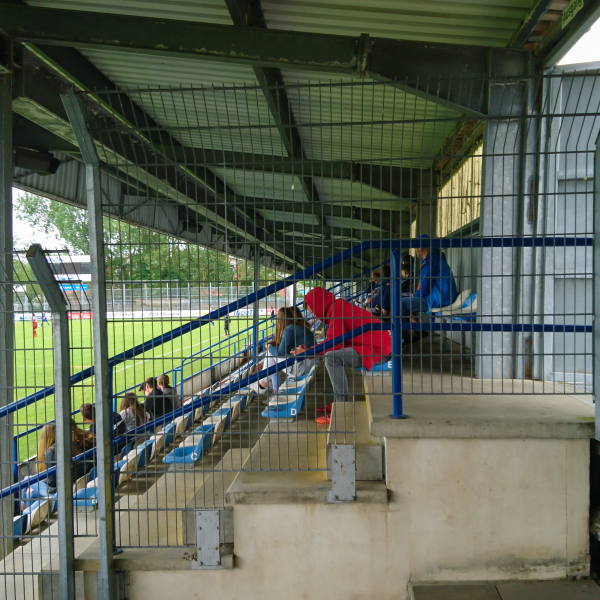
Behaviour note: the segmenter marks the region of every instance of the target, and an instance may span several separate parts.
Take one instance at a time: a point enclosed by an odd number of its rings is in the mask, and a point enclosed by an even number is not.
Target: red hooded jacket
[[[329,327],[326,340],[330,340],[369,323],[381,323],[370,313],[342,299],[335,299],[333,294],[320,287],[316,287],[305,295],[305,302],[315,316],[323,320]],[[383,358],[392,355],[392,344],[391,337],[388,331],[372,331],[358,336],[346,342],[335,347],[335,349],[346,347],[354,348],[358,353],[365,368],[369,370]]]

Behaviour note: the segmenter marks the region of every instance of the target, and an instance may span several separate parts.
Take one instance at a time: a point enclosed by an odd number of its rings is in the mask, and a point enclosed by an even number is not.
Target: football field
[[[210,366],[210,346],[221,343],[212,350],[213,364],[241,350],[246,343],[250,344],[250,331],[237,338],[235,334],[252,326],[252,317],[231,318],[229,339],[225,334],[223,321],[218,321],[204,326],[116,366],[113,377],[113,393],[116,394],[139,384],[149,377],[159,375],[181,366],[183,360],[200,351],[204,351],[203,357],[185,365],[183,375],[188,376]],[[51,325],[38,323],[37,337],[33,336],[32,321],[20,321],[15,323],[15,401],[53,384],[53,345]],[[171,330],[187,322],[175,320],[129,320],[108,322],[109,357],[113,356]],[[92,365],[92,320],[70,320],[71,374],[76,373]],[[54,396],[50,396],[16,412],[14,420],[16,434],[54,419]],[[72,410],[77,410],[83,402],[94,403],[94,378],[88,378],[72,388]],[[19,439],[19,461],[36,453],[37,435],[29,435]],[[169,373],[173,385],[173,374]],[[81,422],[76,414],[76,421]]]

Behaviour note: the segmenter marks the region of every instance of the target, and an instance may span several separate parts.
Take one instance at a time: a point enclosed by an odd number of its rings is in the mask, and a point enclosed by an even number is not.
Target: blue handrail
[[[168,414],[142,425],[131,431],[127,435],[112,439],[112,444],[116,445],[131,437],[152,432],[158,427],[198,408],[217,399],[227,396],[253,382],[266,377],[283,369],[297,361],[313,357],[351,339],[356,336],[370,331],[387,330],[391,329],[390,324],[370,323],[328,341],[317,345],[303,353],[299,354],[243,379],[233,383],[209,395],[198,397],[191,402]],[[24,479],[20,482],[5,488],[0,493],[0,499],[15,493],[31,484],[45,479],[56,472],[56,466]],[[89,460],[95,456],[96,449],[94,448],[73,458],[73,461]]]

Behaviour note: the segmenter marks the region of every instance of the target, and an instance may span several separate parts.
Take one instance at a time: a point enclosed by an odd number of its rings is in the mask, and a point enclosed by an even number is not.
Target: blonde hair
[[[52,423],[44,426],[41,431],[38,442],[37,461],[37,471],[41,472],[46,470],[45,453],[48,449],[55,445],[55,425]]]
[[[281,338],[283,337],[283,333],[288,325],[291,317],[290,310],[286,305],[278,310],[275,316],[275,343],[279,346],[281,343]]]
[[[135,416],[136,422],[136,426],[138,426],[145,423],[145,411],[143,406],[139,402],[134,392],[126,392],[122,399],[119,410],[122,411],[126,411],[128,408],[132,409]]]
[[[45,471],[47,467],[45,460],[45,454],[47,450],[55,445],[56,439],[56,430],[54,422],[44,426],[41,431],[38,444],[37,459],[37,472]],[[72,452],[73,456],[80,454],[85,449],[87,449],[94,444],[95,436],[90,432],[82,430],[73,422],[71,422],[71,434]]]
[[[158,385],[164,387],[170,387],[170,379],[168,375],[164,374],[163,374],[159,376],[158,375],[157,381]]]

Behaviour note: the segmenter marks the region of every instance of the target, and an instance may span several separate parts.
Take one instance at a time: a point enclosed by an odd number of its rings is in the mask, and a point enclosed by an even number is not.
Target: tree
[[[112,218],[104,217],[106,277],[113,286],[123,282],[167,282],[204,287],[211,283],[230,282],[232,278],[230,263],[235,264],[236,280],[237,285],[252,285],[254,278],[254,262],[233,258],[222,252],[195,245]],[[42,229],[47,233],[56,231],[73,254],[89,254],[89,232],[87,211],[58,201],[27,193],[16,199],[15,207],[18,218]],[[272,270],[261,268],[260,278],[262,286],[275,281],[278,275]]]
[[[89,254],[89,231],[86,211],[77,208],[57,201],[27,193],[16,198],[15,209],[17,218],[40,228],[48,235],[56,229],[69,248],[77,254]]]

